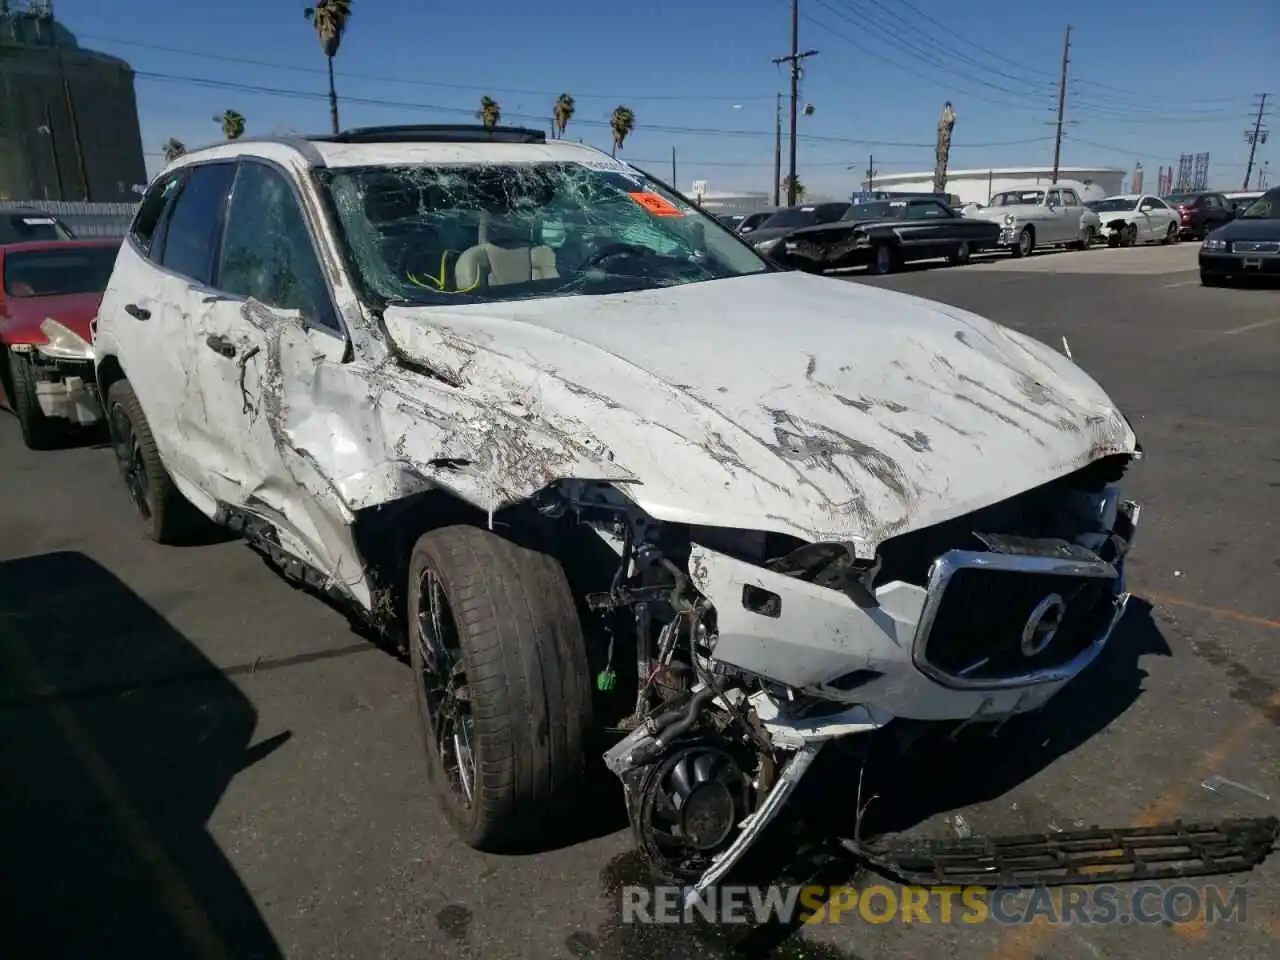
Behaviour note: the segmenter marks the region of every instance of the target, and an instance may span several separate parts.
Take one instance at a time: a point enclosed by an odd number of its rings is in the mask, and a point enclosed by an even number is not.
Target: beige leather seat
[[[487,286],[497,286],[558,278],[555,251],[549,246],[531,244],[533,229],[526,227],[518,231],[496,230],[489,217],[485,215],[479,224],[479,243],[463,252],[455,264],[456,288],[461,291]],[[500,237],[494,235],[500,232],[508,235]],[[491,241],[502,239],[502,244]]]

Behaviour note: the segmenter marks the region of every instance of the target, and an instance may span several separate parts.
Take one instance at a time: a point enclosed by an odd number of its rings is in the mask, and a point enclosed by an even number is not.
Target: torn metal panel
[[[886,537],[944,521],[1061,476],[1107,454],[1133,452],[1137,441],[1127,422],[1091,377],[1049,348],[972,314],[902,294],[791,273],[771,273],[608,296],[549,298],[455,307],[390,307],[385,314],[389,335],[407,354],[451,371],[461,382],[460,394],[518,406],[572,437],[585,430],[612,453],[615,463],[642,481],[628,491],[649,514],[662,520],[775,531],[811,540],[854,540],[865,557]]]

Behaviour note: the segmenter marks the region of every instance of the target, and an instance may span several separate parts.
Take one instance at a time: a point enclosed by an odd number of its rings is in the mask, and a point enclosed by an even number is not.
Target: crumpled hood
[[[782,272],[606,296],[566,297],[457,307],[390,307],[385,316],[388,332],[406,354],[447,370],[464,383],[459,390],[507,411],[520,409],[531,430],[549,429],[639,482],[621,486],[652,516],[671,521],[782,532],[811,540],[854,540],[867,555],[886,537],[946,520],[1047,482],[1107,454],[1135,451],[1136,439],[1128,423],[1093,379],[1053,349],[967,312],[911,296],[832,279]]]

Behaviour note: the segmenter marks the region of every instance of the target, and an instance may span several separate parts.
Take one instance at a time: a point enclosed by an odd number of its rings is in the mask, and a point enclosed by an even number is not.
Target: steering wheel
[[[608,244],[587,257],[578,267],[579,271],[594,267],[606,260],[616,256],[630,254],[647,257],[658,255],[651,248],[636,244],[621,242],[616,242]]]

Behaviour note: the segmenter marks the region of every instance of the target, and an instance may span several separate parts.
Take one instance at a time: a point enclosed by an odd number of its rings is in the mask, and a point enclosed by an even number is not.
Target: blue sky
[[[801,96],[815,111],[800,118],[799,175],[811,192],[842,196],[857,184],[871,155],[880,174],[932,169],[936,120],[945,99],[957,110],[951,169],[1051,163],[1060,56],[1067,19],[1073,27],[1064,165],[1143,165],[1149,178],[1184,152],[1210,151],[1212,184],[1239,190],[1249,149],[1243,139],[1258,92],[1272,91],[1272,130],[1280,127],[1280,3],[1275,0],[1128,0],[1078,0],[1071,4],[1009,0],[801,0],[800,48],[820,51],[807,61]],[[791,0],[652,0],[642,5],[563,0],[541,6],[521,0],[488,0],[487,4],[353,0],[353,18],[336,62],[343,126],[468,120],[483,94],[500,101],[506,122],[545,126],[556,94],[568,90],[579,106],[568,134],[608,148],[607,115],[620,103],[633,108],[638,123],[623,156],[668,175],[674,147],[680,187],[702,178],[714,189],[771,189],[775,94],[786,89],[786,72],[769,61],[789,51]],[[160,145],[171,135],[193,146],[220,138],[213,115],[231,107],[246,115],[250,132],[325,132],[329,126],[323,55],[298,1],[224,0],[217,4],[176,3],[171,0],[56,0],[55,11],[85,46],[115,54],[134,65],[148,168],[157,169]],[[1276,155],[1274,140],[1260,149],[1260,160]],[[1269,180],[1280,182],[1280,163]]]

